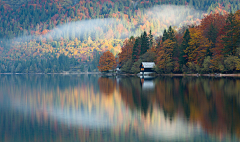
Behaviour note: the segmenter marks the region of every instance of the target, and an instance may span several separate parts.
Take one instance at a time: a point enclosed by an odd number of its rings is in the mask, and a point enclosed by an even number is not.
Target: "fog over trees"
[[[187,63],[186,59],[177,54],[185,55],[184,50],[191,45],[182,45],[180,49],[181,38],[177,35],[183,35],[186,25],[199,25],[203,16],[212,13],[218,13],[229,18],[231,24],[231,17],[227,16],[229,12],[235,13],[239,8],[239,1],[233,1],[225,0],[216,2],[212,0],[208,1],[187,0],[183,1],[169,0],[162,1],[160,0],[152,0],[148,1],[142,0],[138,1],[122,0],[101,1],[97,0],[90,1],[84,0],[68,0],[62,1],[54,0],[23,0],[19,1],[9,0],[11,1],[0,1],[0,72],[26,73],[31,72],[58,72],[70,70],[87,71],[98,71],[98,62],[101,54],[108,50],[115,56],[123,50],[124,42],[127,37],[128,40],[132,36],[137,39],[142,34],[146,37],[151,29],[151,42],[141,42],[141,47],[145,47],[140,50],[140,56],[150,47],[154,44],[158,44],[164,36],[164,29],[168,30],[170,25],[173,28],[176,40],[174,44],[172,57],[166,62],[172,72],[178,70],[176,66],[176,62],[180,62],[179,69],[181,65]],[[236,35],[231,35],[233,32],[226,33],[229,38],[220,38],[218,29],[222,28],[227,21],[221,19],[218,24],[214,23],[207,23],[207,30],[201,30],[204,38],[200,40],[212,40],[211,46],[205,53],[212,58],[204,59],[205,55],[200,56],[199,62],[205,62],[205,68],[209,65],[208,59],[215,61],[214,68],[228,68],[227,70],[232,71],[236,70],[236,59],[238,52],[237,45],[237,41],[232,45],[228,45],[228,40],[234,40]],[[233,49],[232,54],[219,64],[218,58],[210,49],[220,46],[218,41],[224,39],[224,56],[228,56]],[[63,68],[64,65],[57,64],[60,56],[66,56],[67,60],[60,64],[69,64]],[[232,29],[237,28],[233,23],[224,29]],[[194,66],[191,68],[199,68],[189,62],[188,66]],[[235,65],[225,66],[224,64],[230,63]],[[173,44],[169,42],[163,45],[167,48],[167,44]],[[180,61],[176,61],[175,57],[179,57]],[[135,49],[133,55],[137,55]],[[225,31],[221,30],[223,36]],[[133,60],[139,59],[134,57]],[[233,15],[232,19],[236,18]],[[200,32],[196,31],[196,34]],[[142,40],[148,40],[143,38]]]

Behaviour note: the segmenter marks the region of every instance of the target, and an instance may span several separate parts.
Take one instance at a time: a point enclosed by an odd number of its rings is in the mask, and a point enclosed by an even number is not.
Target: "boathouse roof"
[[[155,63],[153,62],[142,62],[141,65],[142,66],[145,68],[154,68],[155,67]]]

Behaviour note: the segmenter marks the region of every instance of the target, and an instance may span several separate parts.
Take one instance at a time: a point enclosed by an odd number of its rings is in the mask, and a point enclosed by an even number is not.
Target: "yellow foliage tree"
[[[189,42],[189,47],[188,47],[183,51],[187,54],[188,60],[187,66],[189,62],[193,62],[201,66],[203,62],[205,56],[208,48],[211,46],[211,42],[209,42],[209,40],[203,36],[203,31],[198,28],[191,28],[189,29],[190,33],[190,36],[191,38]]]
[[[165,40],[167,41],[164,41],[162,46],[158,52],[158,56],[156,60],[157,65],[158,69],[162,70],[160,71],[168,72],[172,70],[174,65],[173,59],[172,58],[174,45],[177,43],[169,39]]]

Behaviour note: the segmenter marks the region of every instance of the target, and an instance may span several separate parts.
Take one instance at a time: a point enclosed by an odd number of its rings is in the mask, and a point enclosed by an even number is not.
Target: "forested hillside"
[[[159,73],[233,73],[239,73],[240,69],[240,10],[236,11],[238,12],[222,15],[220,13],[210,14],[204,17],[201,21],[199,25],[193,25],[177,31],[170,26],[167,30],[164,30],[163,35],[158,41],[154,41],[152,34],[144,32],[140,37],[133,37],[125,40],[122,50],[118,55],[118,59],[122,72],[133,73],[138,73],[141,62],[150,62],[155,61],[156,64],[155,71]]]
[[[151,0],[147,1],[143,0],[136,1],[124,0],[57,0],[26,0],[18,1],[11,0],[9,1],[0,1],[0,35],[1,41],[0,46],[0,72],[58,72],[66,69],[60,67],[59,57],[61,54],[68,59],[63,66],[68,63],[69,69],[74,66],[83,71],[88,70],[96,70],[100,53],[109,49],[115,56],[120,52],[123,45],[123,41],[127,38],[139,36],[145,31],[151,31],[154,37],[158,37],[162,35],[164,30],[171,25],[177,30],[181,27],[187,24],[199,24],[204,14],[208,14],[212,11],[221,13],[223,15],[230,11],[234,12],[239,9],[239,1],[221,0],[217,1],[211,0]],[[87,62],[90,66],[86,66]],[[56,62],[51,62],[53,60]]]

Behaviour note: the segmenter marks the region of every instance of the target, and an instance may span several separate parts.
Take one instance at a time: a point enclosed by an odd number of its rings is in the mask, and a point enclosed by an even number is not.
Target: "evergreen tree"
[[[148,50],[150,45],[149,38],[146,32],[144,31],[143,35],[141,37],[141,46],[140,55],[142,55],[148,51],[146,50]]]
[[[188,29],[187,28],[184,34],[182,43],[180,49],[180,54],[179,61],[180,65],[186,65],[187,62],[187,58],[184,56],[186,55],[184,51],[184,49],[185,51],[188,46],[189,48],[189,42],[191,38],[190,37],[190,33]]]
[[[88,72],[91,72],[91,69],[89,65],[88,68]]]
[[[153,43],[153,38],[152,31],[150,29],[149,35],[150,45],[150,49],[152,47]]]
[[[214,23],[211,23],[210,28],[208,32],[208,37],[206,38],[210,39],[208,40],[212,42],[212,46],[208,49],[207,50],[207,54],[206,52],[207,55],[205,56],[211,56],[211,54],[210,50],[213,48],[215,48],[215,46],[217,35],[217,28],[212,24]]]
[[[139,59],[139,57],[141,45],[140,42],[142,41],[138,38],[137,38],[133,47],[132,57],[132,61],[135,62]]]
[[[169,39],[173,41],[176,41],[175,34],[171,26],[170,26],[167,32],[167,36],[166,39]]]
[[[235,55],[236,49],[236,42],[234,41],[236,34],[235,34],[236,32],[234,27],[236,26],[235,19],[234,20],[234,16],[231,12],[228,16],[228,17],[226,21],[226,26],[224,28],[226,31],[226,36],[223,38],[222,38],[224,46],[223,52],[225,56],[230,55]]]
[[[168,40],[168,34],[165,28],[164,30],[162,40],[163,43],[167,38]]]

